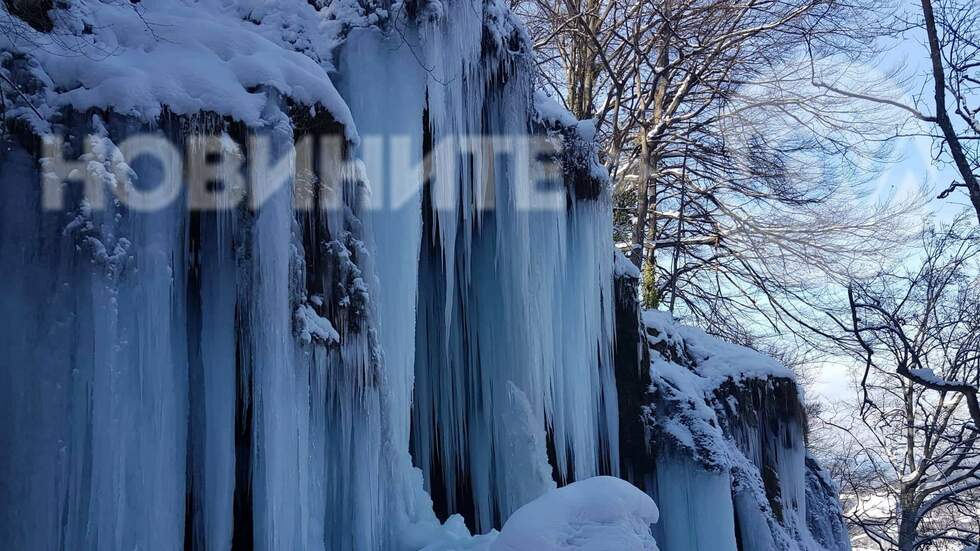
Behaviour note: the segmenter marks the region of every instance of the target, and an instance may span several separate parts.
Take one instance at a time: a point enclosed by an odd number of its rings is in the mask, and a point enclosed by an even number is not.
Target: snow
[[[428,541],[421,551],[647,551],[657,551],[658,547],[652,533],[653,526],[658,522],[659,508],[648,495],[622,479],[606,476],[599,476],[578,481],[550,491],[522,506],[513,513],[500,531],[492,530],[486,534],[471,536],[460,515],[453,515],[443,525],[411,532],[405,542],[409,548],[416,548],[419,541]]]
[[[932,369],[926,368],[919,368],[917,369],[910,369],[908,370],[910,374],[918,379],[935,384],[941,384],[944,382],[935,373]]]
[[[614,477],[600,476],[579,481],[546,494],[520,508],[509,518],[492,546],[490,551],[524,551],[529,550],[552,551],[606,551],[635,550],[655,551],[657,546],[651,533],[651,526],[658,521],[659,513],[657,506],[649,496],[627,482]]]
[[[955,381],[950,381],[943,378],[938,375],[930,368],[912,368],[908,370],[911,376],[925,384],[934,385],[938,388],[944,387],[967,386],[967,384]]]
[[[578,122],[570,112],[562,106],[553,98],[540,91],[534,92],[534,106],[536,118],[541,122],[550,126],[559,126],[574,127]]]
[[[792,372],[765,355],[680,324],[668,312],[646,311],[642,317],[651,350],[650,374],[654,399],[645,412],[655,439],[656,480],[644,485],[665,511],[655,534],[661,546],[674,551],[736,550],[736,532],[742,548],[812,551],[849,549],[835,489],[806,454],[802,400]]]
[[[734,344],[710,335],[698,328],[677,323],[668,312],[652,310],[643,311],[643,320],[645,324],[667,338],[683,341],[687,352],[696,365],[695,371],[703,380],[704,390],[712,390],[727,381],[738,382],[750,379],[785,378],[795,380],[793,372],[771,357],[746,347]]]
[[[297,307],[295,315],[301,342],[308,344],[315,339],[326,344],[335,344],[340,342],[340,336],[328,319],[320,316],[313,307],[304,304]]]
[[[114,141],[148,128],[175,140],[204,112],[269,130],[272,153],[281,154],[295,138],[286,103],[327,111],[345,127],[358,172],[338,191],[343,207],[327,213],[296,210],[290,185],[273,193],[261,208],[189,214],[176,204],[160,212],[130,212],[108,199],[103,210],[70,202],[80,190],[66,185],[66,212],[41,211],[37,162],[27,151],[8,141],[0,161],[0,272],[8,275],[9,292],[0,297],[0,345],[7,362],[0,376],[0,447],[10,483],[0,485],[2,502],[19,504],[0,515],[0,539],[19,549],[176,549],[190,542],[193,548],[318,549],[654,549],[655,499],[614,476],[620,468],[618,391],[614,375],[614,276],[640,276],[623,254],[612,254],[610,192],[590,142],[595,129],[534,91],[533,64],[525,34],[501,1],[429,2],[416,22],[397,3],[391,13],[353,0],[330,2],[243,0],[143,0],[137,3],[82,0],[58,5],[56,41],[24,27],[0,37],[5,62],[20,54],[37,86],[27,90],[45,121],[16,105],[5,113],[28,118],[36,130],[60,124],[74,136],[95,134],[84,166],[111,187],[118,162]],[[712,395],[726,382],[755,382],[788,376],[785,368],[750,350],[726,344],[657,313],[644,314],[653,346],[675,354],[652,354],[651,375],[664,400],[639,413],[662,423],[657,479],[646,490],[663,500],[662,546],[671,551],[733,549],[733,485],[755,511],[764,511],[758,477],[740,476],[768,449],[735,446]],[[447,204],[429,204],[420,191],[422,143],[470,135],[523,135],[530,126],[587,160],[596,196],[579,198],[568,181],[558,210],[522,209],[514,171],[492,150],[472,154],[473,171],[438,151],[432,160],[435,181],[450,191]],[[372,156],[372,137],[410,139],[405,170],[393,170]],[[798,485],[802,435],[783,432],[798,440],[775,467],[787,488]],[[397,196],[390,185],[400,178],[412,192]],[[178,116],[174,125],[156,125],[165,110]],[[769,528],[762,512],[746,521]],[[72,113],[93,107],[112,113]]]
[[[309,106],[319,105],[345,126],[350,139],[357,135],[351,115],[327,74],[331,67],[269,40],[261,31],[263,27],[248,21],[233,7],[216,0],[186,3],[169,0],[145,0],[139,3],[75,1],[56,17],[55,35],[65,35],[54,41],[10,17],[11,23],[19,26],[17,33],[0,33],[0,49],[21,52],[36,63],[35,76],[46,84],[45,96],[40,102],[46,114],[68,106],[80,111],[97,107],[150,122],[159,118],[165,108],[179,116],[210,112],[235,119],[255,128],[284,123],[283,119],[271,119],[266,107],[277,94]],[[305,18],[321,18],[308,4],[306,10],[297,13]],[[285,3],[295,13],[305,2]],[[87,35],[71,35],[83,26],[92,32]]]
[[[564,132],[566,139],[575,143],[558,144],[566,148],[573,148],[580,152],[585,153],[583,161],[587,163],[589,177],[604,184],[608,184],[608,173],[605,167],[599,163],[596,149],[597,145],[595,138],[596,129],[594,119],[578,120],[566,109],[557,103],[555,99],[536,89],[533,95],[533,116],[534,120],[545,127],[550,135]]]
[[[639,279],[641,275],[639,268],[620,251],[616,250],[614,253],[614,273],[617,277],[624,276],[635,279]]]

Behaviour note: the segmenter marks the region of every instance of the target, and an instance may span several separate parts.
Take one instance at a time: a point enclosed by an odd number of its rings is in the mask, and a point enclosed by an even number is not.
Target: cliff
[[[832,488],[804,456],[804,425],[794,385],[783,371],[697,384],[709,362],[678,343],[668,322],[642,328],[623,268],[612,254],[609,186],[596,164],[590,129],[534,90],[527,38],[504,4],[494,1],[403,3],[142,0],[137,3],[77,1],[1,4],[0,43],[4,125],[0,153],[0,268],[7,285],[0,301],[0,473],[0,537],[9,549],[512,549],[536,536],[561,549],[615,540],[650,549],[658,510],[644,493],[601,475],[623,476],[665,506],[654,534],[663,551],[727,548],[683,543],[716,517],[729,549],[771,549],[773,544],[836,547]],[[531,154],[548,159],[539,194],[520,186]],[[532,154],[524,142],[493,137],[539,138]],[[690,480],[687,493],[660,480]]]
[[[634,304],[639,275],[626,268],[617,277],[617,382],[621,398],[628,392],[633,398],[620,400],[622,472],[626,478],[652,496],[664,512],[654,532],[661,549],[678,550],[736,549],[741,550],[824,550],[851,549],[835,486],[806,449],[807,424],[802,397],[793,373],[767,356],[723,341],[694,328],[681,325],[664,312],[640,312]]]

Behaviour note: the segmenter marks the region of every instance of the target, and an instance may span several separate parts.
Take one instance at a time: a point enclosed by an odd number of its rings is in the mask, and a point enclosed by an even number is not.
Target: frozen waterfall
[[[138,11],[125,3],[74,0],[51,6],[50,28],[0,9],[18,31],[0,38],[0,73],[24,91],[4,106],[0,144],[0,270],[7,284],[0,298],[0,541],[11,550],[162,550],[521,549],[521,542],[555,542],[581,531],[590,542],[620,541],[665,551],[843,548],[833,490],[806,456],[796,392],[785,389],[785,409],[752,400],[757,385],[794,385],[778,368],[712,364],[707,357],[662,354],[653,326],[666,335],[682,331],[670,321],[640,320],[630,273],[612,253],[610,189],[593,151],[591,122],[579,122],[535,89],[527,36],[500,0],[457,0],[425,2],[142,0]],[[130,153],[148,136],[186,155],[155,162]],[[738,410],[720,410],[722,387],[738,400]],[[829,519],[824,523],[808,509],[814,491]],[[195,189],[193,178],[222,185]],[[160,208],[136,208],[135,196]],[[775,467],[775,483],[758,474]],[[203,197],[208,208],[186,208]]]

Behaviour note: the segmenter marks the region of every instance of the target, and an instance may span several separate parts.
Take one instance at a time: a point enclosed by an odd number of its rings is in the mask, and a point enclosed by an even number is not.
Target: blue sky
[[[936,199],[937,195],[953,181],[961,179],[946,159],[934,160],[934,141],[929,137],[900,138],[894,145],[899,160],[885,167],[873,181],[873,191],[864,198],[868,201],[883,201],[910,196],[924,189],[929,190],[929,199],[923,206],[920,220],[909,220],[909,224],[923,223],[929,216],[936,222],[947,222],[971,207],[968,197],[959,189],[945,199]],[[896,42],[874,68],[882,74],[892,67],[904,65],[908,72],[916,75],[915,82],[926,83],[923,111],[933,109],[930,93],[932,83],[929,68],[928,50],[920,33],[910,33],[901,40]],[[844,358],[827,360],[819,366],[817,379],[811,389],[819,398],[832,401],[853,399],[856,395],[853,378],[858,370],[854,360]],[[913,10],[919,10],[919,2],[909,2],[908,7]],[[910,104],[913,98],[907,95],[903,100]],[[906,262],[912,262],[916,258],[912,253]]]

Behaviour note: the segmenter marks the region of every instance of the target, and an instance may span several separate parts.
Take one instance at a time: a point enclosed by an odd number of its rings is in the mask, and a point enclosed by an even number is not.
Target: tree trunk
[[[646,129],[643,128],[638,138],[641,152],[640,156],[641,162],[639,180],[637,184],[637,204],[636,219],[633,231],[632,248],[630,252],[630,259],[637,268],[641,268],[644,256],[644,246],[649,206],[650,162],[649,142]]]
[[[899,536],[898,545],[899,551],[915,551],[916,547],[916,542],[917,536],[913,520],[906,517],[903,511],[902,519],[899,528]]]
[[[650,128],[656,128],[663,117],[663,105],[667,89],[667,78],[665,74],[661,74],[656,78],[652,97],[647,104],[651,106],[653,111],[651,119],[648,123],[641,125],[640,134],[637,138],[641,151],[640,158],[641,162],[639,180],[637,188],[637,219],[634,227],[632,249],[630,253],[630,258],[636,267],[642,269],[646,233],[650,202],[650,184],[655,177],[659,159],[653,157],[658,148],[651,149],[650,138]],[[657,67],[662,71],[666,68],[668,59],[668,40],[664,38],[658,54]],[[641,82],[643,78],[637,70],[637,94],[642,93]]]
[[[932,75],[934,83],[934,99],[936,106],[936,120],[948,145],[955,165],[963,180],[962,186],[966,187],[972,204],[980,222],[980,183],[973,172],[968,159],[963,149],[960,136],[956,132],[947,112],[946,99],[946,78],[943,64],[942,51],[931,0],[921,0],[928,40],[932,67]]]
[[[918,507],[914,499],[914,489],[904,485],[899,496],[899,520],[898,547],[899,551],[915,551],[918,537]]]

